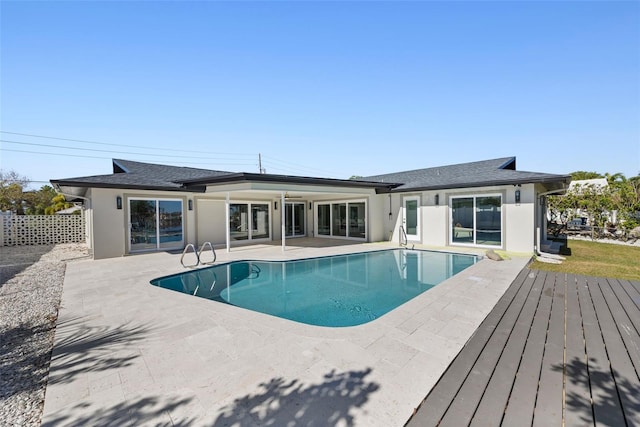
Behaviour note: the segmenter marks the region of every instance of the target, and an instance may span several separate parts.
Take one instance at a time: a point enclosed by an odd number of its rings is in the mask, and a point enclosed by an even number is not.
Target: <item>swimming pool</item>
[[[381,316],[477,262],[477,256],[404,249],[394,249],[379,251],[281,262],[263,261],[237,261],[151,280],[153,285],[311,325],[334,327],[354,326],[366,323]]]

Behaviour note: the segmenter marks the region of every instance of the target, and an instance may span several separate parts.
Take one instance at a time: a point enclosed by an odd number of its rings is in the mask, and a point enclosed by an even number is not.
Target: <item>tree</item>
[[[57,194],[55,190],[50,186],[44,185],[37,191],[29,191],[23,193],[23,197],[26,204],[25,214],[30,215],[44,215],[46,208],[52,205],[52,201]]]
[[[575,171],[570,174],[572,178],[572,180],[582,180],[591,179],[601,178],[605,177],[596,172],[579,171]]]
[[[73,206],[73,204],[65,201],[65,196],[61,194],[57,194],[51,201],[51,205],[45,208],[45,214],[50,215],[54,214],[59,211]]]
[[[619,214],[619,223],[622,229],[627,232],[640,225],[640,218],[637,216],[640,211],[640,176],[633,177],[627,180],[622,174],[615,174],[622,176],[610,184],[611,188],[611,197],[613,208]]]
[[[0,210],[5,211],[13,211],[19,214],[24,214],[22,203],[23,199],[23,188],[28,184],[29,180],[27,177],[19,175],[18,173],[12,170],[8,172],[0,171]]]
[[[591,184],[578,185],[564,195],[548,197],[551,221],[565,226],[572,219],[578,214],[587,217],[594,233],[595,228],[601,229],[605,227],[616,227],[623,232],[623,236],[628,235],[629,231],[640,225],[640,176],[633,177],[628,179],[622,173],[606,174],[602,177],[607,179],[608,186],[604,187]],[[572,176],[576,175],[582,178],[591,176],[595,173],[583,172],[574,172]]]

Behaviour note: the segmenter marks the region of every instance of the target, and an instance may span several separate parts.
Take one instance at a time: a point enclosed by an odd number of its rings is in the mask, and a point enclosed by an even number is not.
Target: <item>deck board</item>
[[[568,427],[590,425],[640,425],[640,283],[622,280],[586,277],[524,269],[479,328],[409,421],[407,426],[468,425],[496,426],[564,425]]]
[[[556,275],[553,297],[541,369],[540,382],[533,417],[533,425],[543,427],[558,425],[562,425],[563,410],[562,406],[563,396],[563,365],[565,342],[565,310],[566,278],[561,275]]]
[[[527,279],[525,286],[529,285],[527,300],[515,323],[512,335],[507,344],[485,391],[483,398],[478,407],[470,425],[499,426],[502,420],[502,416],[496,417],[496,413],[501,414],[506,406],[520,363],[523,350],[530,331],[538,301],[539,301],[544,283],[544,275],[535,275],[531,274]]]
[[[630,314],[634,315],[634,310],[626,307],[625,300],[620,301],[615,289],[619,287],[619,282],[614,279],[610,279],[601,285],[601,290],[609,308],[615,325],[624,344],[625,350],[628,354],[630,361],[633,365],[636,375],[640,377],[640,337],[636,326],[632,320]]]
[[[640,292],[633,286],[631,281],[623,280],[618,280],[618,281],[627,294],[629,298],[628,298],[635,307],[640,311]],[[636,323],[636,327],[640,330],[640,324]]]
[[[595,311],[596,307],[592,299],[592,293],[596,293],[597,279],[591,278],[578,278],[578,290],[583,319],[583,325],[587,355],[587,365],[592,393],[594,420],[596,424],[605,425],[626,425],[619,400],[614,397],[612,392],[615,388],[615,382],[610,370],[605,345]]]
[[[612,390],[611,400],[619,399],[624,418],[628,425],[640,425],[640,414],[636,405],[639,388],[631,389],[624,384],[637,383],[639,379],[630,357],[619,328],[619,324],[611,313],[616,312],[620,319],[624,313],[622,310],[615,310],[614,301],[607,301],[605,297],[605,290],[608,286],[607,279],[599,278],[597,288],[592,289],[592,297],[594,305],[598,306],[597,313],[598,319],[607,351],[611,370],[617,391]]]
[[[547,274],[530,333],[524,351],[521,364],[504,416],[503,424],[508,425],[532,425],[533,415],[537,394],[545,343],[552,303],[553,290],[555,283],[555,275]]]
[[[587,425],[594,425],[591,405],[591,394],[589,377],[587,367],[586,352],[581,310],[579,302],[578,289],[578,279],[573,275],[568,275],[566,282],[566,326],[564,368],[565,379],[564,384],[565,397],[563,403],[563,415],[566,427],[577,427]]]

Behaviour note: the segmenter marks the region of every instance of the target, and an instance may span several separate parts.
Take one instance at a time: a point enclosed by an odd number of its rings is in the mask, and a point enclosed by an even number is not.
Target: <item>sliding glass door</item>
[[[230,238],[233,240],[245,240],[268,239],[270,236],[269,211],[269,204],[265,203],[234,203],[229,205],[229,224]]]
[[[181,249],[184,245],[183,211],[181,200],[137,199],[129,199],[129,228],[130,252],[146,251],[164,249]]]
[[[452,244],[461,244],[483,246],[502,247],[502,217],[501,215],[502,195],[483,195],[481,196],[451,197],[451,236],[450,240]]]
[[[347,202],[327,202],[317,203],[315,211],[316,217],[316,236],[331,237],[366,239],[366,201],[349,201]]]

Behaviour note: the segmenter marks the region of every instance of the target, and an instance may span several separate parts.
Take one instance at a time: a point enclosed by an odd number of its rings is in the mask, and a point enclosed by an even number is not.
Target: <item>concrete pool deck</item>
[[[364,325],[342,328],[326,328],[301,324],[149,285],[150,279],[183,271],[179,254],[155,253],[105,260],[76,262],[68,264],[51,362],[42,425],[202,425],[213,426],[314,425],[403,426],[414,411],[530,258],[513,256],[502,263],[485,259],[378,319]],[[364,244],[330,241],[314,244],[311,239],[290,240],[284,254],[278,244],[234,248],[229,254],[219,250],[217,263],[242,259],[283,260],[394,248],[398,245],[376,243]]]

